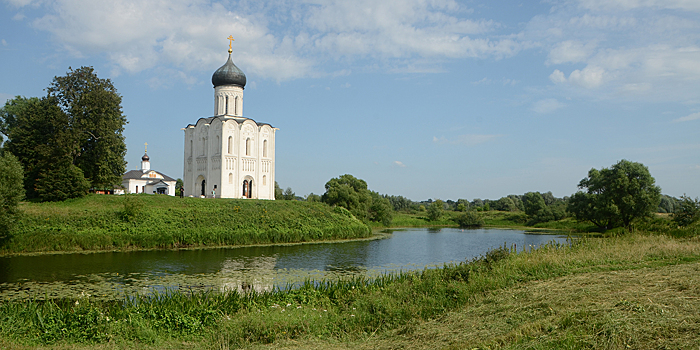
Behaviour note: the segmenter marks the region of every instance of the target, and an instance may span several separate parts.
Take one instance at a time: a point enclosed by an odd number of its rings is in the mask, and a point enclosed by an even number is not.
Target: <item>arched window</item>
[[[194,156],[193,151],[193,140],[190,140],[190,151],[189,153],[191,157]]]
[[[238,103],[238,96],[237,96],[235,97],[234,98],[234,115],[238,115],[239,108]]]
[[[233,174],[231,173],[230,172],[228,177],[229,177],[228,181],[230,185],[231,184],[233,183]]]
[[[228,154],[233,154],[233,140],[232,136],[229,136],[228,139]]]
[[[263,182],[262,184],[264,187],[267,183],[266,182],[266,175],[263,175],[262,182]]]
[[[264,140],[263,143],[263,157],[267,157],[268,156],[267,153],[267,140]]]
[[[225,98],[225,110],[224,114],[227,115],[228,115],[229,105],[229,98],[228,94]]]
[[[245,154],[246,156],[250,156],[251,148],[251,139],[249,138],[246,139],[245,150]]]

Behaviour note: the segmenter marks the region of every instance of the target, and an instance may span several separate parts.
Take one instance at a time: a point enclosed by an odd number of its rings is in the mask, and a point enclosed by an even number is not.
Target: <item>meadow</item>
[[[68,252],[114,250],[196,248],[221,246],[292,243],[369,237],[372,233],[368,226],[355,218],[344,208],[332,208],[324,204],[294,201],[260,201],[256,200],[181,198],[168,196],[136,195],[114,196],[90,195],[83,198],[56,202],[34,203],[25,202],[20,205],[21,214],[18,221],[9,235],[0,238],[0,255],[40,252]]]
[[[570,245],[550,245],[518,254],[503,246],[474,260],[419,272],[331,281],[310,281],[300,288],[262,293],[181,292],[147,297],[129,297],[114,301],[91,300],[87,295],[81,298],[43,301],[7,302],[0,306],[0,344],[3,348],[52,347],[73,349],[86,348],[237,348],[344,349],[348,348],[491,349],[612,349],[691,348],[698,345],[700,331],[700,241],[697,225],[674,231],[676,238],[650,228],[604,238],[580,238]]]

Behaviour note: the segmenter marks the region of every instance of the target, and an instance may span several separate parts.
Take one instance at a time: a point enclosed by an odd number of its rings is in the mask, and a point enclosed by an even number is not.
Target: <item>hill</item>
[[[372,231],[343,208],[333,208],[321,203],[260,200],[180,198],[168,196],[144,195],[109,196],[91,195],[80,199],[49,203],[21,203],[22,215],[10,235],[0,240],[0,254],[40,252],[147,249],[162,249],[242,245],[291,243],[369,237]]]

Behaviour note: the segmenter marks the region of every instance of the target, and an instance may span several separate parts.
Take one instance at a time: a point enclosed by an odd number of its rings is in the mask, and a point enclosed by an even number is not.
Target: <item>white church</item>
[[[115,191],[115,194],[122,194],[127,193],[136,194],[140,193],[153,194],[162,194],[175,196],[176,180],[158,171],[150,169],[150,158],[147,154],[147,150],[142,158],[141,169],[128,171],[123,175],[122,188],[119,192]]]
[[[258,122],[243,116],[243,91],[246,84],[246,76],[231,60],[232,49],[230,43],[228,61],[213,73],[212,80],[214,91],[214,116],[200,119],[194,124],[190,124],[183,129],[185,134],[184,153],[184,192],[185,196],[228,198],[275,199],[275,133],[277,129],[268,124]]]

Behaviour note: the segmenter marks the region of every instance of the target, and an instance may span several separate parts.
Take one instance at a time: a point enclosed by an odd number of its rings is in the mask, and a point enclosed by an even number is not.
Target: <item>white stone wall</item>
[[[212,119],[209,124],[205,119],[200,119],[196,125],[185,128],[184,175],[185,196],[201,197],[201,181],[205,179],[205,195],[211,198],[213,186],[217,184],[216,197],[227,198],[243,198],[243,180],[253,180],[252,198],[265,199],[274,199],[274,167],[275,145],[274,138],[276,129],[266,124],[259,126],[252,120],[247,118],[236,118],[221,116]]]

